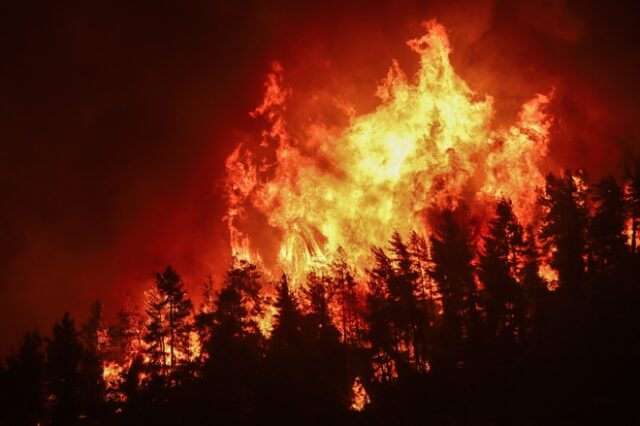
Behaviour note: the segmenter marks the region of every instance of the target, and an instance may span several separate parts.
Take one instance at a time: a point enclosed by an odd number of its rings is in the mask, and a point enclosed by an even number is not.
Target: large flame
[[[425,211],[432,207],[452,207],[462,199],[473,206],[488,205],[502,195],[511,198],[517,215],[525,223],[532,221],[537,191],[545,182],[539,168],[547,152],[551,119],[544,111],[551,95],[539,94],[522,106],[516,124],[499,128],[493,124],[493,99],[489,96],[479,96],[456,74],[449,60],[451,49],[445,28],[433,20],[426,24],[426,34],[407,43],[420,56],[420,68],[413,79],[408,79],[395,61],[376,92],[381,102],[373,112],[357,116],[347,104],[337,103],[348,116],[348,126],[341,128],[312,121],[294,136],[287,122],[287,101],[292,91],[283,84],[283,67],[276,63],[267,78],[264,102],[250,114],[268,123],[257,145],[241,144],[226,160],[228,207],[227,220],[234,255],[259,261],[265,257],[265,245],[251,230],[261,223],[273,231],[280,267],[299,280],[315,261],[324,262],[341,246],[356,267],[362,268],[369,258],[371,245],[385,245],[393,229],[406,236],[411,230],[426,232]]]

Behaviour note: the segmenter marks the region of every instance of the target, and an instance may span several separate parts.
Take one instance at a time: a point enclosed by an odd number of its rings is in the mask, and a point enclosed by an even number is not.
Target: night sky
[[[496,97],[497,122],[512,120],[520,104],[536,93],[556,89],[552,110],[557,118],[551,148],[550,169],[587,167],[594,178],[607,172],[619,173],[623,164],[640,158],[638,113],[640,62],[638,15],[630,2],[574,1],[442,1],[342,2],[263,1],[197,2],[60,2],[14,1],[0,6],[0,188],[0,354],[8,350],[25,330],[36,327],[46,334],[53,320],[67,310],[80,320],[85,318],[92,300],[101,299],[111,317],[120,308],[128,290],[139,301],[154,272],[170,263],[182,273],[189,289],[196,291],[209,271],[219,281],[229,259],[227,231],[223,221],[225,207],[221,189],[225,159],[246,133],[256,129],[247,113],[260,103],[264,78],[273,59],[283,64],[288,85],[301,92],[327,91],[344,97],[361,113],[375,107],[374,89],[395,57],[406,70],[416,70],[416,59],[404,42],[423,33],[421,22],[436,17],[450,29],[453,66],[475,91]]]

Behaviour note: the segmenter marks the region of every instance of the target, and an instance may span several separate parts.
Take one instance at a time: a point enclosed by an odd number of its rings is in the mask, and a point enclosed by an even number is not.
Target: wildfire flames
[[[262,102],[250,113],[259,130],[246,136],[225,160],[226,217],[233,258],[220,283],[210,274],[202,285],[197,307],[181,276],[171,265],[158,272],[143,295],[143,308],[128,296],[114,323],[103,323],[103,304],[94,302],[88,320],[77,330],[68,312],[54,325],[51,338],[42,339],[37,332],[27,334],[18,354],[0,361],[0,380],[18,390],[22,377],[31,380],[43,421],[36,424],[71,424],[65,418],[102,424],[99,416],[133,425],[158,415],[171,415],[169,407],[212,406],[209,412],[186,424],[199,424],[206,418],[247,421],[267,415],[321,419],[331,418],[404,423],[422,402],[414,395],[434,396],[429,420],[454,423],[467,424],[452,408],[463,402],[471,416],[486,416],[494,398],[504,405],[530,411],[516,399],[510,400],[503,390],[521,382],[538,392],[558,373],[568,371],[557,387],[566,393],[567,383],[581,387],[584,366],[602,361],[606,375],[633,343],[623,324],[633,324],[634,313],[623,308],[636,299],[640,235],[640,167],[626,170],[621,186],[612,174],[591,185],[583,171],[546,174],[553,118],[547,110],[554,93],[535,94],[520,106],[513,123],[497,122],[494,97],[476,92],[455,71],[450,60],[452,49],[445,27],[434,20],[425,23],[425,34],[406,42],[420,64],[414,76],[407,76],[395,59],[377,87],[375,107],[361,114],[339,94],[299,95],[286,83],[284,66],[275,61],[266,77]],[[485,387],[489,390],[480,400],[459,390]],[[542,404],[525,392],[515,396],[535,408]],[[585,343],[593,344],[593,358],[584,358]],[[587,401],[603,401],[599,388]],[[588,379],[596,385],[608,375]],[[195,410],[174,410],[180,417]],[[486,377],[508,380],[484,383]],[[407,399],[406,413],[397,408]],[[618,339],[610,330],[623,330]],[[552,414],[566,407],[552,406]]]
[[[267,77],[263,101],[250,115],[267,123],[256,144],[240,144],[226,160],[228,211],[226,216],[234,256],[264,263],[268,250],[278,253],[278,261],[265,267],[282,269],[299,282],[313,264],[326,262],[340,246],[351,256],[349,261],[361,271],[369,258],[371,245],[384,246],[394,229],[404,236],[413,230],[424,232],[429,229],[425,213],[432,207],[454,207],[462,199],[480,213],[502,195],[511,198],[517,215],[525,225],[533,220],[537,191],[545,182],[539,166],[547,153],[552,120],[544,110],[552,94],[538,94],[521,107],[516,123],[507,128],[494,125],[494,98],[477,94],[456,73],[449,60],[451,49],[445,28],[435,21],[426,22],[426,34],[406,43],[419,56],[420,66],[414,78],[408,78],[395,60],[375,93],[381,102],[374,111],[361,115],[336,97],[336,112],[346,115],[348,124],[340,128],[323,122],[313,121],[305,125],[302,132],[291,132],[287,105],[293,91],[284,84],[284,68],[276,62]],[[250,233],[255,223],[267,223],[277,237],[271,248]]]
[[[370,398],[365,389],[359,377],[354,380],[352,388],[352,395],[350,409],[356,411],[361,411],[365,409],[367,405],[371,402]]]
[[[260,263],[263,271],[275,273],[283,269],[294,282],[302,282],[312,267],[340,258],[347,265],[353,265],[356,274],[362,273],[369,260],[371,245],[384,246],[393,230],[407,236],[413,230],[426,236],[429,229],[426,213],[429,209],[455,207],[462,199],[481,216],[503,195],[512,199],[515,212],[524,224],[534,222],[538,191],[545,183],[539,168],[546,155],[552,119],[544,112],[551,96],[539,94],[522,106],[516,123],[507,128],[494,126],[493,98],[479,96],[455,73],[449,60],[451,49],[444,27],[433,20],[426,24],[426,34],[406,43],[420,57],[420,67],[413,79],[408,79],[395,60],[376,92],[381,103],[369,114],[357,115],[353,107],[335,99],[338,111],[346,116],[348,125],[340,127],[317,121],[306,123],[301,134],[290,131],[287,103],[293,91],[284,84],[284,68],[275,62],[265,84],[264,100],[250,115],[267,123],[255,144],[240,144],[226,160],[228,209],[226,219],[230,230],[232,251],[236,259]],[[103,366],[103,377],[112,399],[122,401],[126,398],[118,389],[135,359],[143,355],[148,345],[141,341],[141,324],[131,317],[132,336],[123,361],[107,360]],[[192,331],[187,352],[173,351],[168,343],[163,348],[162,365],[194,361],[201,357],[201,339]],[[352,387],[351,410],[361,411],[371,402],[361,379],[356,377]],[[397,376],[394,362],[382,353],[374,357],[377,378]],[[269,226],[277,236],[273,246],[265,247],[264,242],[252,232],[256,223]],[[273,305],[257,320],[263,334],[270,335],[274,310]],[[555,271],[548,265],[542,265],[541,273],[550,282],[555,281]],[[270,264],[264,260],[272,252],[278,253],[277,261]],[[142,362],[147,365],[151,361],[144,355]],[[152,301],[154,292],[146,294]]]

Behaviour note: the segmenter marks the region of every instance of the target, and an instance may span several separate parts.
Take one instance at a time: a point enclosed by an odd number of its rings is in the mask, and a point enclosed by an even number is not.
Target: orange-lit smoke
[[[302,124],[303,132],[291,132],[287,112],[287,101],[293,91],[284,84],[284,68],[276,62],[267,77],[264,100],[250,115],[267,123],[259,138],[259,144],[240,144],[226,160],[228,209],[226,219],[229,227],[233,255],[260,262],[265,259],[266,249],[278,252],[278,266],[299,280],[314,262],[325,263],[340,246],[349,254],[351,262],[361,271],[368,261],[371,245],[385,246],[394,229],[406,236],[412,229],[424,234],[428,228],[425,212],[432,207],[454,207],[461,199],[473,206],[490,206],[500,196],[511,197],[517,215],[525,224],[533,220],[537,191],[545,182],[539,167],[547,154],[551,119],[544,111],[551,95],[538,94],[522,106],[516,122],[508,128],[494,125],[494,105],[492,96],[477,94],[457,75],[449,60],[451,49],[445,28],[434,20],[426,23],[426,34],[406,43],[419,56],[420,66],[414,78],[408,78],[395,60],[375,93],[380,102],[374,111],[359,116],[336,95],[335,110],[347,117],[347,125],[342,127],[312,120]],[[275,241],[270,248],[251,232],[257,222],[271,228]]]

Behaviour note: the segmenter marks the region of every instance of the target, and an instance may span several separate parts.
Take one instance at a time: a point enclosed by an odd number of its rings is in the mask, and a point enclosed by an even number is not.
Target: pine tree
[[[211,328],[213,324],[215,305],[215,298],[216,294],[214,289],[213,278],[210,274],[202,287],[202,302],[198,312],[194,318],[194,326],[198,334],[199,341],[201,346],[205,345],[210,340],[211,334]],[[201,357],[204,351],[201,351]]]
[[[192,312],[192,302],[187,296],[184,286],[180,277],[172,268],[168,267],[161,273],[157,273],[155,281],[151,290],[147,292],[147,314],[148,318],[147,329],[144,339],[148,345],[146,352],[153,367],[160,368],[161,374],[165,376],[170,372],[174,372],[178,364],[185,364],[189,361],[190,353],[190,335],[192,328],[189,318]]]
[[[140,378],[144,371],[144,361],[142,355],[136,355],[131,361],[130,365],[123,372],[123,379],[119,389],[126,399],[128,408],[136,406],[139,402],[140,392]]]
[[[141,315],[140,308],[131,301],[131,297],[127,294],[123,307],[117,314],[116,323],[108,327],[108,344],[106,358],[121,365],[127,364],[142,352],[143,344],[143,340],[145,329],[144,320]]]
[[[26,333],[17,352],[6,359],[7,372],[5,372],[6,380],[2,381],[2,385],[5,389],[2,405],[4,408],[0,414],[0,424],[15,425],[32,425],[44,423],[45,371],[45,361],[42,349],[42,339],[36,331]]]
[[[283,274],[277,288],[277,294],[275,302],[276,313],[274,317],[274,324],[270,342],[272,350],[279,351],[288,351],[300,348],[301,340],[301,314],[299,310],[297,301],[290,291],[287,276]]]
[[[392,307],[391,320],[395,322],[397,333],[401,337],[403,349],[407,351],[407,355],[415,368],[422,369],[426,360],[426,342],[428,323],[428,312],[423,309],[425,305],[420,303],[419,296],[422,290],[422,278],[416,263],[419,259],[414,258],[398,232],[394,232],[390,241],[394,273],[392,278],[388,283]]]
[[[579,297],[582,291],[585,277],[585,267],[584,256],[586,252],[586,241],[587,207],[585,190],[581,175],[574,175],[567,170],[563,177],[559,178],[551,174],[547,176],[545,189],[539,201],[544,213],[541,225],[540,238],[546,250],[551,253],[551,266],[558,271],[560,291],[572,299]]]
[[[262,278],[255,264],[242,260],[234,260],[233,266],[227,270],[223,288],[218,292],[213,313],[210,335],[209,339],[204,346],[208,356],[205,366],[205,373],[211,377],[222,374],[232,377],[244,377],[245,372],[243,364],[252,364],[258,362],[261,352],[263,336],[257,320],[264,314],[264,306],[262,294]]]
[[[155,286],[145,293],[146,299],[146,307],[145,311],[147,316],[146,330],[143,339],[146,344],[144,351],[148,357],[149,361],[149,367],[155,370],[154,375],[158,370],[162,376],[167,375],[167,344],[168,330],[166,326],[166,301],[157,286]]]
[[[369,290],[366,296],[366,310],[367,336],[373,360],[373,369],[379,380],[385,382],[394,379],[397,374],[396,364],[400,357],[400,347],[399,336],[391,319],[391,296],[389,291],[388,282],[394,279],[394,271],[392,261],[382,248],[373,246],[372,253],[374,258],[372,268],[368,271],[369,277],[368,286]]]
[[[234,259],[232,266],[226,272],[223,286],[217,295],[209,339],[205,345],[207,356],[202,369],[205,389],[210,402],[216,404],[217,410],[215,417],[220,423],[231,423],[246,424],[251,415],[255,415],[257,394],[256,389],[257,375],[262,372],[263,352],[263,336],[257,321],[264,315],[264,306],[262,294],[262,278],[256,265],[247,261]]]
[[[83,346],[83,354],[81,362],[81,366],[83,381],[83,387],[82,394],[83,404],[86,408],[86,414],[89,419],[94,419],[99,417],[104,409],[105,393],[105,383],[103,377],[103,366],[105,351],[105,339],[106,335],[105,328],[103,324],[102,305],[98,300],[91,307],[90,317],[86,323],[82,326],[82,330],[80,335]]]
[[[496,215],[489,223],[488,234],[483,239],[483,248],[479,257],[478,276],[484,288],[482,302],[486,313],[487,331],[489,339],[498,339],[507,342],[515,342],[523,333],[525,311],[523,290],[518,281],[520,274],[522,258],[522,253],[524,249],[523,230],[512,210],[511,202],[503,199],[496,204]]]
[[[309,385],[309,397],[313,399],[313,412],[322,412],[326,415],[345,406],[348,399],[350,381],[349,356],[354,349],[340,342],[340,332],[334,324],[330,310],[334,296],[331,292],[332,278],[327,274],[316,270],[308,273],[306,284],[301,290],[302,299],[308,309],[302,320],[302,331],[301,335],[303,346],[301,355],[305,353],[306,359],[302,366],[304,379]]]
[[[432,268],[432,263],[430,257],[426,239],[416,232],[412,230],[410,237],[409,249],[413,262],[413,266],[418,278],[419,286],[419,298],[423,301],[432,301],[436,296],[435,284],[429,274],[429,272]]]
[[[264,306],[262,294],[262,283],[261,276],[255,264],[242,260],[236,260],[231,268],[226,271],[224,285],[217,296],[213,316],[211,336],[210,340],[213,344],[212,349],[224,349],[219,347],[235,340],[240,341],[251,336],[261,336],[258,320],[264,313]]]
[[[339,339],[340,333],[334,325],[331,316],[330,308],[333,296],[330,291],[331,279],[328,275],[321,274],[317,271],[311,271],[307,276],[306,285],[302,290],[302,294],[308,308],[308,312],[305,316],[306,332],[309,337],[319,342],[330,341]]]
[[[476,342],[480,334],[480,320],[477,308],[477,289],[474,281],[473,258],[473,251],[470,239],[471,232],[467,224],[468,220],[465,208],[461,207],[457,210],[444,210],[436,214],[434,230],[431,240],[433,268],[431,275],[437,284],[442,303],[441,348],[445,362],[450,366],[464,360],[465,348],[470,347],[470,343]]]
[[[625,227],[624,195],[623,190],[617,183],[614,177],[609,174],[594,186],[595,213],[590,221],[589,232],[590,241],[589,245],[590,265],[591,272],[603,279],[605,274],[616,272],[624,259],[626,250],[624,233]]]
[[[416,355],[420,357],[419,369],[425,369],[427,366],[427,359],[435,350],[436,336],[436,332],[438,320],[438,309],[439,297],[436,285],[431,275],[433,267],[427,243],[424,237],[413,231],[411,234],[409,248],[413,262],[413,266],[418,280],[418,288],[417,297],[419,305],[419,313],[421,320],[417,322],[418,328],[417,333],[418,337],[415,343]]]
[[[91,305],[89,318],[87,321],[82,327],[81,337],[86,350],[95,353],[96,355],[101,353],[104,348],[105,328],[103,322],[103,307],[100,301],[96,301]]]
[[[331,265],[331,271],[333,278],[333,284],[336,302],[339,307],[339,327],[341,331],[343,343],[357,344],[361,335],[360,314],[358,305],[359,299],[354,271],[347,261],[347,254],[341,246],[337,251],[335,258]]]
[[[47,339],[47,358],[48,388],[53,397],[54,402],[52,408],[51,425],[78,425],[80,415],[83,415],[81,404],[82,380],[80,369],[83,353],[83,349],[73,321],[67,312],[53,327],[51,339]]]
[[[533,227],[528,227],[525,232],[524,247],[522,253],[523,264],[520,273],[520,280],[525,293],[527,309],[527,325],[526,329],[528,334],[538,333],[540,317],[546,304],[549,293],[547,286],[544,280],[540,275],[539,264],[540,266],[540,256]]]
[[[340,395],[346,393],[344,359],[340,360],[340,352],[334,353],[340,348],[336,345],[337,339],[333,341],[324,340],[330,346],[322,347],[310,336],[305,334],[304,320],[297,297],[291,290],[287,276],[283,274],[276,288],[274,324],[266,359],[267,365],[268,383],[278,396],[269,402],[269,410],[277,418],[286,418],[296,422],[310,417],[318,420],[339,407]],[[315,300],[322,310],[325,302]],[[343,361],[341,366],[336,361]]]
[[[635,167],[633,173],[629,168],[625,172],[625,182],[624,186],[625,198],[627,209],[627,216],[630,223],[630,233],[629,237],[630,241],[630,249],[632,254],[636,254],[638,251],[638,234],[640,226],[640,162]]]

